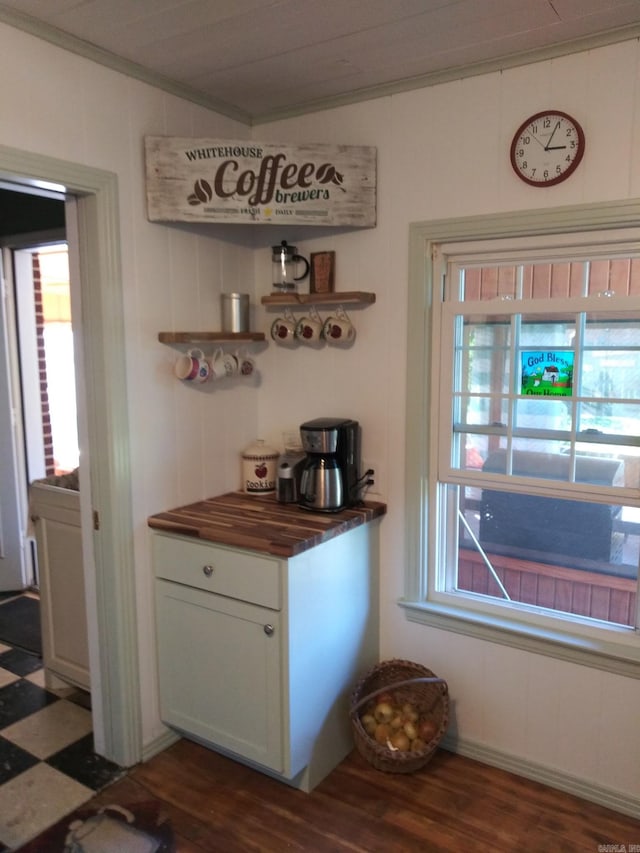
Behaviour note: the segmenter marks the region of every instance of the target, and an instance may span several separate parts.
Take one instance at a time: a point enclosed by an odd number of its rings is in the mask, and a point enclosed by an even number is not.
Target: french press
[[[278,245],[272,247],[273,287],[274,291],[289,292],[295,292],[297,288],[297,283],[307,276],[310,268],[309,261],[297,252],[297,247],[289,245],[284,240]],[[298,269],[298,264],[303,264],[303,270],[301,274],[296,276]]]

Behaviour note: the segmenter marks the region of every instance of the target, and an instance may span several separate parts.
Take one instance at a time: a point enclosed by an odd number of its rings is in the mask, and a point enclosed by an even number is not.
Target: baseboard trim
[[[440,743],[444,749],[515,774],[565,792],[640,820],[640,799],[628,796],[618,791],[592,783],[550,767],[536,763],[520,757],[505,753],[482,744],[448,735]]]
[[[170,729],[166,729],[163,733],[148,743],[143,745],[142,754],[142,761],[143,763],[149,760],[159,753],[168,748],[181,739],[180,735]]]

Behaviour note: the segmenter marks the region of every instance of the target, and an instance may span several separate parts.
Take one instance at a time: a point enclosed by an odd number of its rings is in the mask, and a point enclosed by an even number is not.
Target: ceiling
[[[8,23],[129,74],[161,86],[249,124],[372,97],[640,36],[640,0],[0,0],[0,22]]]

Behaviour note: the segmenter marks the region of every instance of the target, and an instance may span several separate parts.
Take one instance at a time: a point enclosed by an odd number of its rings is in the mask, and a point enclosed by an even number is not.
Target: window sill
[[[499,618],[443,604],[404,600],[399,600],[399,604],[405,609],[406,617],[409,621],[538,654],[542,654],[572,663],[595,668],[626,677],[640,678],[640,646],[636,632],[624,632],[633,639],[631,643],[618,643],[614,641],[605,641],[568,632],[558,632],[524,623],[515,619]]]

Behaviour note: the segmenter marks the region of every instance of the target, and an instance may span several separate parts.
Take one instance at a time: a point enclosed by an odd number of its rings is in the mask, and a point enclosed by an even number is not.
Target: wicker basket
[[[363,676],[354,689],[351,699],[351,720],[356,749],[377,770],[394,773],[413,773],[428,763],[445,733],[448,724],[449,702],[447,683],[424,666],[409,661],[395,659],[379,663]],[[438,727],[435,736],[419,751],[395,751],[377,742],[367,734],[361,722],[360,715],[375,696],[391,690],[399,704],[412,703],[420,714],[430,717]]]

